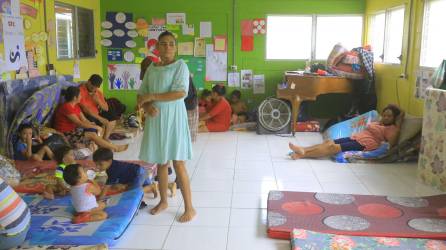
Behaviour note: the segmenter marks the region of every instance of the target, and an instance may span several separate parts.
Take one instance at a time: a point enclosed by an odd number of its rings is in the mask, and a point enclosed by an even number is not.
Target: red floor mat
[[[413,238],[446,239],[446,195],[441,195],[425,197],[399,197],[364,195],[334,194],[324,193],[295,192],[280,191],[270,191],[268,198],[268,235],[272,238],[289,239],[293,227],[325,233],[361,236],[400,237]]]

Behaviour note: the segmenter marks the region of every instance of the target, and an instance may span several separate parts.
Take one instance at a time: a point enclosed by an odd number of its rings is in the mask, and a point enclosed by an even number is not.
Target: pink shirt
[[[373,122],[366,126],[368,127],[363,131],[355,134],[351,136],[351,139],[355,140],[363,146],[364,146],[366,151],[370,151],[374,150],[378,148],[382,142],[387,141],[393,136],[397,133],[397,128],[395,125],[385,126],[377,122]]]

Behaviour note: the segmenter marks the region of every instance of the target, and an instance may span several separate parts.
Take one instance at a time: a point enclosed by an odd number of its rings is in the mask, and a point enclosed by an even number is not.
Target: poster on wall
[[[123,59],[123,54],[122,49],[108,49],[107,52],[107,57],[108,61],[122,61]]]
[[[194,47],[194,46],[193,42],[181,42],[179,43],[178,44],[178,55],[193,55]]]
[[[206,55],[206,43],[204,38],[195,38],[194,51],[194,56],[197,57],[205,57]]]
[[[2,14],[3,26],[3,36],[4,42],[5,60],[5,64],[4,71],[10,71],[17,70],[22,67],[27,68],[27,60],[25,52],[24,40],[23,21],[22,17],[18,17]]]
[[[131,36],[129,36],[129,31],[133,30],[137,27],[133,22],[133,13],[111,12],[106,12],[106,22],[103,23],[109,25],[101,25],[105,29],[100,34],[109,33],[110,37],[102,40],[101,43],[103,46],[115,48],[132,48],[136,46],[136,44]],[[108,29],[111,32],[103,32]]]
[[[183,35],[192,36],[196,35],[195,34],[194,24],[183,24],[182,31]]]
[[[210,44],[206,45],[206,81],[227,81],[227,53],[225,52],[220,52],[214,51],[214,46],[213,44]]]
[[[204,38],[208,38],[212,37],[212,23],[210,22],[200,22],[200,37]]]
[[[186,14],[184,13],[168,13],[167,12],[166,17],[167,24],[172,24],[179,25],[186,24]]]
[[[253,71],[251,70],[241,70],[241,81],[242,89],[250,89],[252,88],[253,80]]]
[[[229,73],[228,74],[228,86],[230,87],[234,87],[239,88],[240,86],[240,73],[238,72],[231,72]]]
[[[140,88],[141,82],[139,79],[140,71],[140,64],[108,64],[108,68],[109,90],[137,90]]]
[[[162,25],[149,25],[148,32],[148,40],[153,39],[157,40],[160,34],[166,31],[166,26]]]
[[[6,14],[14,16],[19,16],[20,14],[20,0],[0,0],[0,14]]]
[[[264,75],[254,75],[253,78],[253,93],[256,94],[264,94],[265,92],[265,79]]]

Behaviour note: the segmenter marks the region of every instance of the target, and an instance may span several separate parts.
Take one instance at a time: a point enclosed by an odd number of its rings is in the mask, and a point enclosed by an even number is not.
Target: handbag
[[[53,134],[43,141],[43,144],[47,146],[51,149],[52,152],[54,152],[59,148],[63,146],[69,146],[62,135],[58,134]]]

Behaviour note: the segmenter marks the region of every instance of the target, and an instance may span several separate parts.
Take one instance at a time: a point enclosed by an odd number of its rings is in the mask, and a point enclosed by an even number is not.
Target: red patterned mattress
[[[324,233],[360,236],[395,237],[442,239],[446,239],[446,195],[441,195],[425,197],[399,197],[364,195],[335,194],[302,192],[270,191],[268,198],[268,235],[272,238],[289,239],[293,228],[297,228]]]

